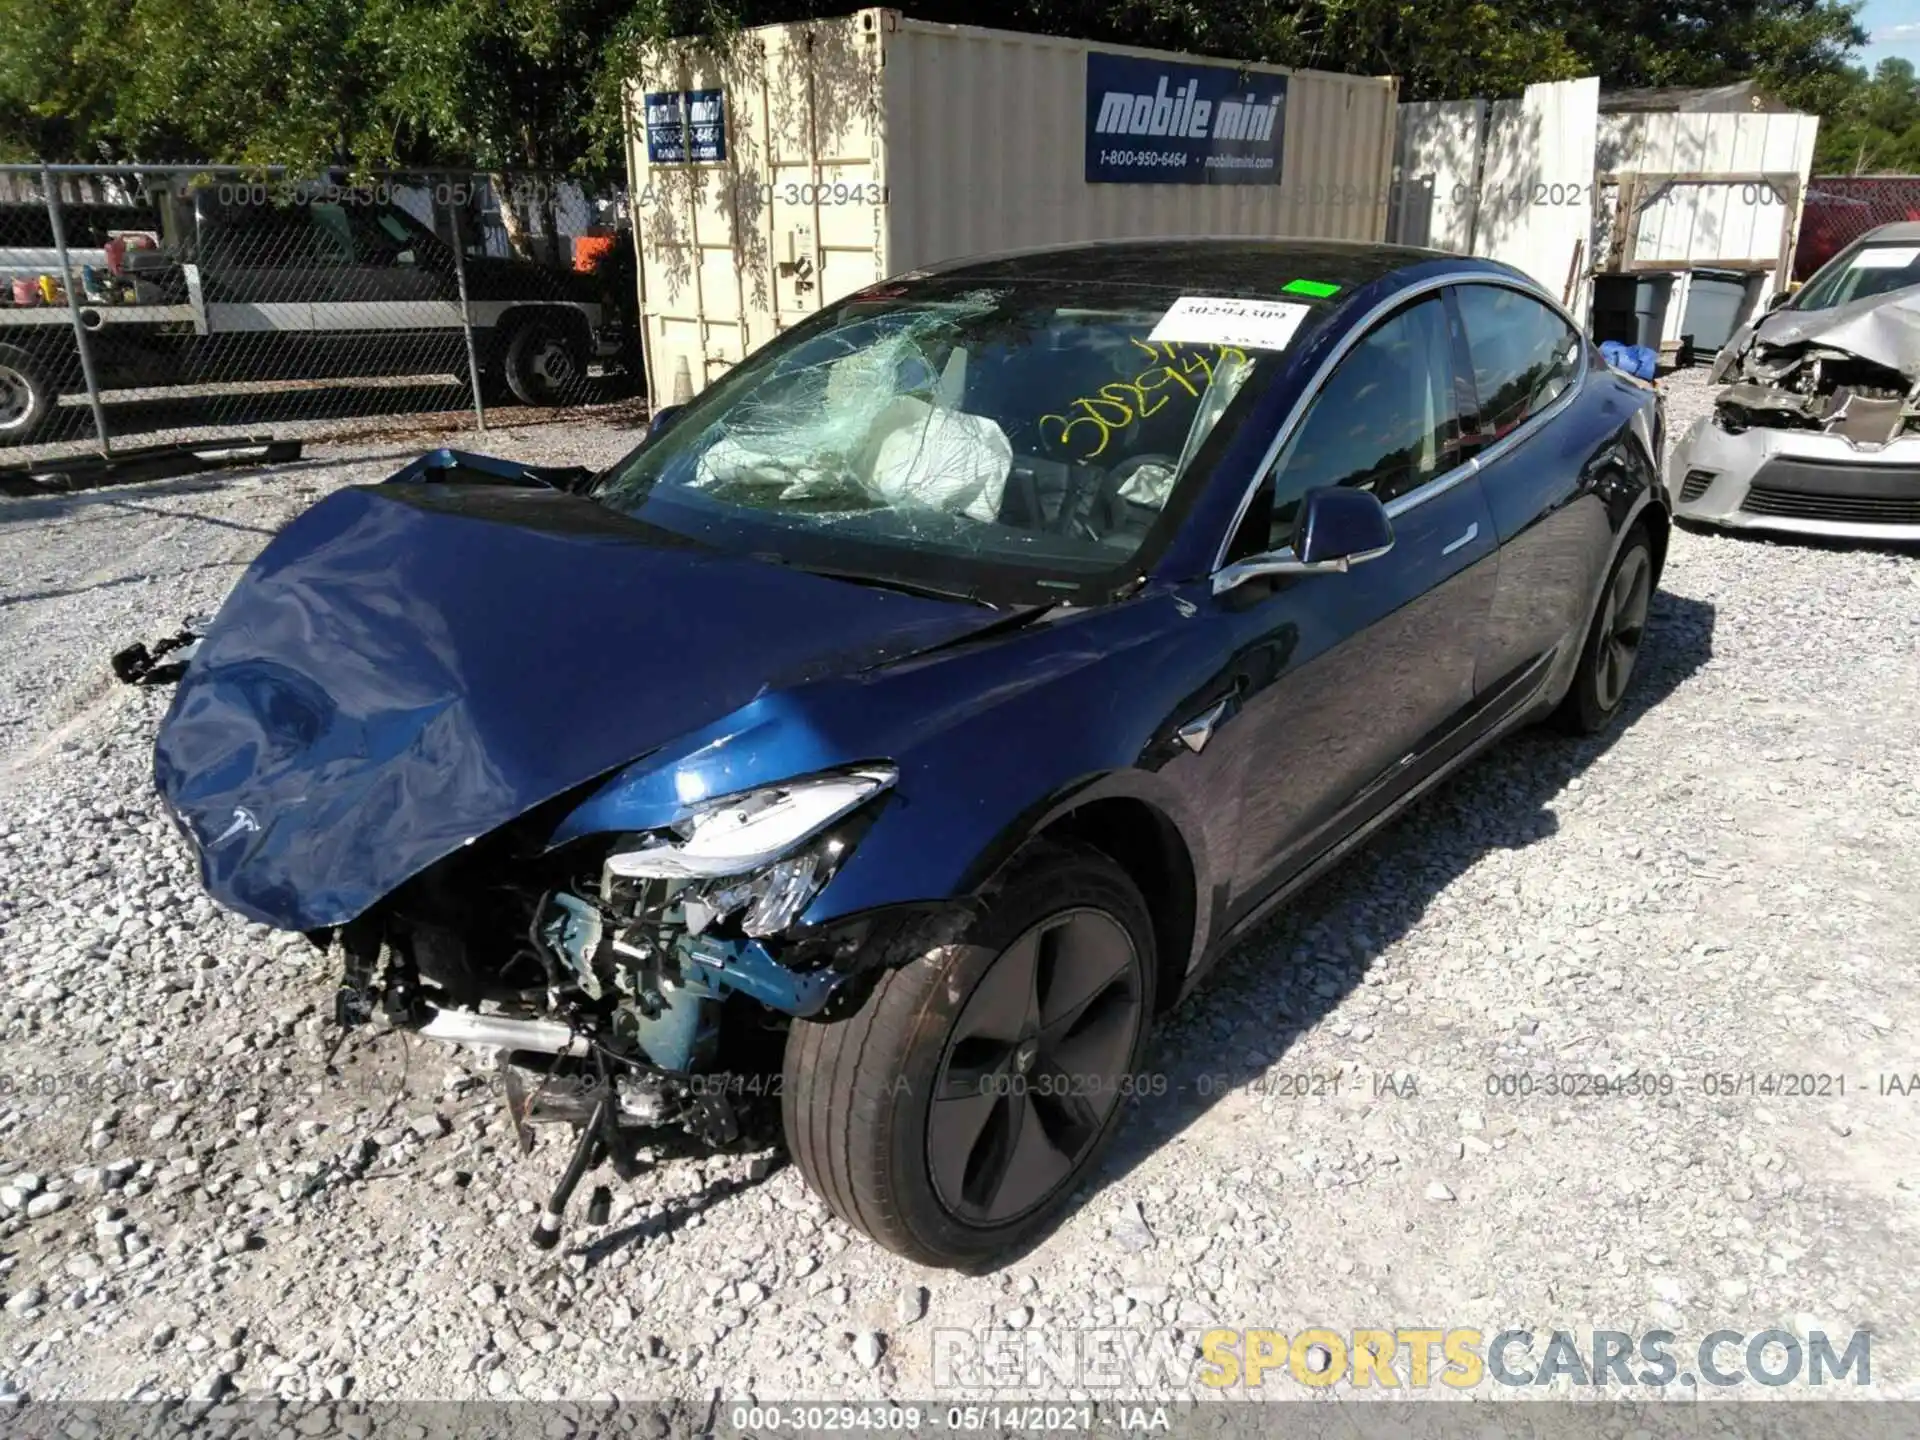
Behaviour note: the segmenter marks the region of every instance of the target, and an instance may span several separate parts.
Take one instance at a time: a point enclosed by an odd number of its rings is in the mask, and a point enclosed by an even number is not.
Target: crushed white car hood
[[[1841,350],[1901,372],[1910,379],[1920,379],[1920,285],[1864,298],[1825,310],[1802,312],[1784,309],[1767,316],[1724,349],[1709,378],[1716,382],[1725,377],[1754,346],[1787,347],[1809,343]]]

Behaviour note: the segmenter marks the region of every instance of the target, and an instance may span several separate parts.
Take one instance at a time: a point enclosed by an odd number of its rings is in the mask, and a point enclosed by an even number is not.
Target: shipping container
[[[657,48],[628,86],[629,167],[650,383],[656,405],[683,401],[784,328],[876,280],[944,259],[1038,245],[1111,238],[1198,235],[1380,239],[1385,231],[1398,81],[1295,70],[1050,37],[914,21],[893,10],[867,9],[847,17],[746,29],[725,47],[682,41]]]

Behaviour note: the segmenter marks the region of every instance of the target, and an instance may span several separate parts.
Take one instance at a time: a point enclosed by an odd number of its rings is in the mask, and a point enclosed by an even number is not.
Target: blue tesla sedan
[[[883,1244],[929,1264],[980,1265],[1048,1227],[1095,1164],[1137,1088],[1151,1022],[1249,928],[1484,745],[1538,718],[1596,733],[1621,712],[1670,534],[1656,393],[1608,369],[1552,297],[1498,263],[1375,245],[1228,240],[1131,242],[1042,250],[915,271],[830,303],[654,423],[638,448],[604,472],[544,469],[446,451],[318,503],[267,545],[197,645],[156,743],[156,781],[218,901],[256,920],[305,933],[340,958],[339,1022],[387,1021],[455,1044],[495,1048],[513,1121],[573,1125],[573,1156],[532,1238],[551,1245],[574,1185],[602,1162],[630,1174],[640,1140],[683,1132],[724,1145],[775,1105],[793,1158],[833,1211]]]

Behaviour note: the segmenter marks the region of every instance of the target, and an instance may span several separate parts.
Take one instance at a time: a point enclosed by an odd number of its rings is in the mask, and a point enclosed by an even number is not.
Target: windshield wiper
[[[922,598],[969,603],[991,609],[999,608],[980,598],[976,591],[948,589],[893,577],[855,571],[801,564],[770,552],[755,552],[753,558],[764,560],[824,577],[874,588],[886,589]]]

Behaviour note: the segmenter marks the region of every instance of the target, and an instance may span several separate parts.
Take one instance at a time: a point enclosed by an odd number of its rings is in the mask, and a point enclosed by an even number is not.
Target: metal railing
[[[498,407],[573,407],[644,395],[631,240],[624,194],[590,194],[574,181],[545,175],[449,171],[320,176],[226,166],[0,165],[0,465],[89,453],[109,456],[236,433],[322,439],[365,417],[419,416],[484,429]]]

